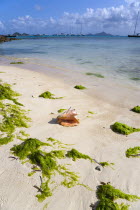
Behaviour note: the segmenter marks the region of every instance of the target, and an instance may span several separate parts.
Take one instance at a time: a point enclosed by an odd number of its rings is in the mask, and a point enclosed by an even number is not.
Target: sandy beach
[[[112,186],[123,191],[123,192],[135,195],[140,196],[139,177],[140,171],[139,162],[139,158],[126,158],[125,151],[131,147],[139,146],[140,138],[140,132],[133,133],[127,136],[118,134],[112,131],[109,127],[116,122],[121,122],[133,127],[140,128],[140,115],[129,110],[139,104],[139,91],[128,87],[119,87],[116,85],[113,86],[106,81],[100,83],[101,80],[97,78],[94,84],[98,86],[91,87],[89,78],[89,87],[84,90],[78,90],[73,87],[78,84],[78,78],[68,83],[62,79],[41,73],[20,68],[13,66],[0,66],[0,78],[2,81],[12,85],[12,89],[22,94],[18,101],[23,104],[25,110],[30,110],[28,114],[32,121],[29,128],[25,129],[31,138],[36,138],[45,143],[46,138],[52,137],[59,140],[65,144],[74,144],[72,147],[83,153],[88,155],[99,162],[105,162],[114,163],[113,169],[110,167],[101,167],[101,171],[95,170],[97,163],[92,163],[86,160],[79,160],[75,161],[69,160],[71,170],[79,173],[81,183],[89,186],[94,191],[91,191],[81,186],[76,186],[72,188],[66,188],[61,186],[55,190],[53,195],[40,204],[35,196],[38,190],[32,186],[41,184],[38,172],[29,178],[28,174],[31,170],[30,163],[21,164],[20,160],[12,160],[9,158],[10,154],[10,148],[21,141],[15,140],[6,145],[1,146],[0,160],[0,210],[39,210],[43,209],[44,205],[49,202],[47,210],[92,210],[90,205],[98,200],[96,196],[96,190],[100,182],[110,182]],[[69,109],[70,106],[77,111],[80,124],[74,127],[63,127],[56,123],[55,120],[59,114],[58,109]],[[59,97],[65,97],[62,99],[52,100],[38,97],[42,92],[49,91]],[[119,202],[130,204],[130,210],[140,210],[140,200],[133,202],[129,202],[125,200],[119,200]],[[87,113],[89,111],[94,112],[94,114]],[[60,180],[57,176],[56,179]]]

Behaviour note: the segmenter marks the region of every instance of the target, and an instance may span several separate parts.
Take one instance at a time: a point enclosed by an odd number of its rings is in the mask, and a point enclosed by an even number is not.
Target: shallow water
[[[87,73],[85,72],[99,73],[103,75],[107,78],[111,78],[117,80],[127,83],[131,83],[136,85],[136,87],[140,85],[140,68],[140,39],[136,38],[118,37],[74,37],[68,38],[59,38],[37,39],[32,39],[18,40],[10,42],[2,43],[0,46],[0,59],[2,64],[2,59],[7,57],[11,59],[18,58],[22,61],[32,64],[32,63],[37,64],[46,65],[70,72]],[[138,79],[136,80],[132,80],[133,77]]]

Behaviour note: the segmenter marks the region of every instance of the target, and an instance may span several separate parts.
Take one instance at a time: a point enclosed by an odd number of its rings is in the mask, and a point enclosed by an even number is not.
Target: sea
[[[36,39],[24,39],[7,42],[0,44],[0,64],[9,64],[13,61],[23,61],[26,65],[30,65],[38,66],[38,70],[41,69],[55,73],[59,75],[59,71],[66,72],[70,75],[74,74],[87,76],[86,73],[93,73],[95,77],[99,74],[106,78],[110,79],[124,83],[132,84],[137,87],[140,86],[140,38],[116,37],[85,37],[87,36],[79,37],[51,37]]]

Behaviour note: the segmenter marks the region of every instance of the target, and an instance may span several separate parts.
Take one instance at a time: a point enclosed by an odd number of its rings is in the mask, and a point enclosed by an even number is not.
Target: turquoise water
[[[58,38],[38,39],[34,39],[18,40],[10,42],[2,43],[0,46],[0,53],[1,59],[4,57],[16,58],[25,59],[24,61],[31,63],[32,62],[43,65],[47,65],[70,71],[85,73],[88,72],[99,73],[109,78],[121,79],[127,81],[131,80],[131,78],[140,78],[140,38],[114,37],[69,37],[65,38]],[[135,83],[140,84],[140,80],[136,80]]]

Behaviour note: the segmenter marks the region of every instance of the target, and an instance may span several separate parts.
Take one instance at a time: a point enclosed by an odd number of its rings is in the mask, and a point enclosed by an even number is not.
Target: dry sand
[[[115,187],[127,193],[134,194],[140,196],[140,184],[139,177],[140,171],[139,162],[139,158],[125,158],[125,152],[129,147],[140,146],[140,132],[134,133],[127,137],[123,135],[116,134],[110,129],[110,125],[117,121],[127,124],[134,127],[140,127],[140,118],[139,114],[134,113],[129,110],[138,103],[138,97],[132,101],[127,94],[126,101],[122,96],[120,90],[120,101],[119,98],[119,92],[116,96],[119,101],[114,103],[104,98],[104,101],[97,92],[94,98],[86,93],[89,90],[76,90],[71,86],[62,82],[61,80],[47,76],[47,75],[14,67],[9,67],[1,66],[0,71],[5,73],[0,73],[0,78],[5,82],[11,84],[14,90],[22,94],[19,98],[19,102],[24,104],[26,110],[31,110],[28,115],[32,118],[31,127],[26,130],[32,138],[37,138],[43,141],[49,137],[55,138],[67,144],[74,144],[74,148],[78,149],[81,152],[90,156],[100,162],[107,161],[115,163],[114,170],[109,167],[104,168],[100,171],[95,170],[97,164],[88,162],[87,160],[70,161],[72,170],[80,173],[80,182],[90,186],[94,191],[90,191],[81,186],[77,186],[70,189],[60,187],[55,191],[53,196],[47,199],[43,203],[39,203],[36,198],[37,190],[32,186],[40,184],[39,175],[35,174],[32,178],[27,175],[31,168],[29,164],[22,165],[19,160],[13,160],[9,159],[10,149],[16,141],[12,142],[7,145],[1,146],[0,151],[0,210],[41,210],[46,203],[49,202],[48,210],[91,210],[90,204],[97,202],[96,193],[96,187],[102,182],[110,182]],[[78,113],[78,118],[81,120],[79,126],[69,128],[53,123],[52,119],[58,116],[57,110],[61,108],[67,109],[70,107],[75,108]],[[40,98],[37,96],[47,90],[53,93],[57,96],[65,96],[63,99],[51,100]],[[140,201],[130,203],[130,210],[140,210]],[[108,93],[110,99],[114,97],[116,93],[111,89]],[[94,111],[94,115],[88,114],[88,111]],[[101,93],[101,87],[97,90]],[[90,115],[92,117],[86,117]],[[52,112],[55,114],[50,114]]]

